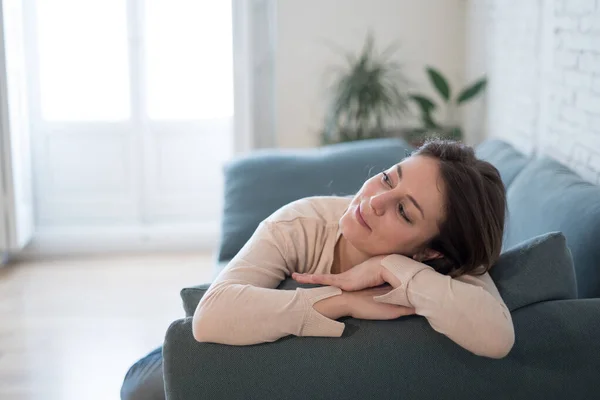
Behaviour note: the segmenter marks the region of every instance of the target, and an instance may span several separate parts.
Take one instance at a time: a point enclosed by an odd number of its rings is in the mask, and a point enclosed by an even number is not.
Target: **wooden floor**
[[[0,268],[0,400],[105,400],[118,399],[122,379],[133,362],[161,344],[168,325],[174,320],[184,316],[178,291],[183,287],[209,282],[212,274],[211,254],[189,254],[171,255],[148,255],[84,258],[15,264]]]

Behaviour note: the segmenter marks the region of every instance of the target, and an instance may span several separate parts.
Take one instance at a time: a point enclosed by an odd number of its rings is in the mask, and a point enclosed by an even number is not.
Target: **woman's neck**
[[[363,262],[370,258],[369,256],[361,252],[349,243],[342,234],[336,244],[334,251],[334,261],[331,270],[332,275],[342,273]]]

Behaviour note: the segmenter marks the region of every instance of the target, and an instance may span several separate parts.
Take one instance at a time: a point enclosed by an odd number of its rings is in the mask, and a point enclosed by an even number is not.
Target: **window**
[[[37,38],[39,58],[40,104],[43,119],[51,121],[108,121],[128,119],[130,115],[130,100],[126,2],[122,0],[37,0]]]
[[[230,1],[198,0],[23,0],[31,114],[37,221],[46,226],[116,224],[127,226],[145,224],[216,223],[220,215],[222,196],[222,164],[233,154],[233,73],[232,6]]]
[[[145,17],[145,34],[147,45],[146,55],[148,115],[153,119],[197,119],[227,117],[233,116],[233,93],[231,5],[230,1],[158,0],[148,0],[146,4]]]
[[[153,120],[192,120],[231,117],[233,113],[233,88],[231,2],[206,0],[136,0],[129,9],[125,0],[36,0],[35,4],[39,66],[39,108],[43,119],[49,121],[118,121],[130,119],[132,108]]]

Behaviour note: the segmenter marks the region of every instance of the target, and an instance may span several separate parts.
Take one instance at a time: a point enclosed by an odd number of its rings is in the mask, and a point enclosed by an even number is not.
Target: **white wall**
[[[468,31],[485,39],[467,49],[467,70],[482,68],[490,75],[490,85],[487,95],[487,135],[507,140],[526,153],[547,154],[568,165],[590,181],[600,183],[600,0],[469,0],[467,6]]]
[[[344,61],[323,43],[326,39],[350,50],[360,51],[368,30],[372,29],[380,48],[398,39],[402,45],[397,58],[407,65],[407,74],[425,90],[429,90],[424,71],[424,65],[430,64],[438,68],[450,78],[451,84],[455,90],[458,82],[464,86],[465,32],[465,0],[289,0],[277,2],[276,20],[277,32],[275,59],[275,102],[276,146],[281,147],[308,147],[320,144],[318,135],[326,107],[326,88],[325,71],[331,66]]]

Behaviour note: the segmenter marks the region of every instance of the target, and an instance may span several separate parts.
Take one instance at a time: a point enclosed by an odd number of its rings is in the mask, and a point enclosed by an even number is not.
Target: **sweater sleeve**
[[[286,239],[275,223],[263,221],[251,238],[213,282],[196,308],[193,318],[193,333],[196,341],[236,345],[248,345],[275,341],[287,335],[306,336],[340,337],[345,327],[343,323],[327,318],[313,308],[313,304],[319,301],[342,293],[341,289],[329,286],[308,289],[284,290],[275,289],[279,283],[294,272],[294,267],[286,255],[287,250]]]
[[[502,358],[510,352],[515,340],[514,329],[510,313],[488,273],[480,276],[464,275],[455,279],[437,272],[433,268],[402,255],[391,255],[382,259],[381,264],[393,274],[402,284],[385,295],[374,297],[375,301],[406,306],[415,307],[415,313],[426,318],[434,330],[445,335],[464,348],[478,355],[493,358]]]

